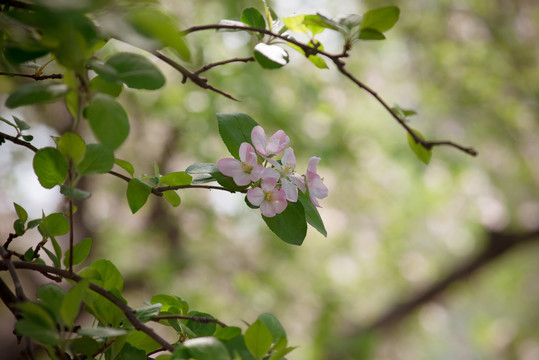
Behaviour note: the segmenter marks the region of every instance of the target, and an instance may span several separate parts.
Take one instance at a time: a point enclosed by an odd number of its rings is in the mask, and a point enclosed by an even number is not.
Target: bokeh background
[[[280,319],[297,349],[287,357],[292,360],[323,359],[539,359],[539,244],[530,241],[485,264],[395,322],[371,332],[364,331],[388,311],[454,271],[460,265],[483,251],[491,232],[529,233],[539,229],[539,4],[534,0],[299,1],[278,0],[269,2],[280,17],[319,12],[329,17],[366,11],[384,5],[398,5],[402,16],[386,41],[356,43],[346,62],[350,72],[378,92],[387,102],[418,111],[409,122],[429,139],[451,140],[476,149],[480,155],[474,158],[449,147],[435,147],[430,165],[424,166],[409,149],[405,132],[371,96],[355,86],[332,67],[321,71],[290,49],[291,63],[279,70],[263,70],[256,63],[227,65],[206,73],[212,84],[242,100],[235,102],[182,81],[179,74],[154,58],[168,78],[166,88],[155,92],[125,90],[120,99],[128,111],[132,128],[129,139],[115,155],[134,163],[137,174],[152,173],[155,160],[163,172],[180,171],[195,162],[213,162],[229,155],[217,132],[216,113],[246,112],[270,133],[283,128],[290,137],[302,173],[310,156],[321,156],[319,171],[330,191],[319,210],[329,232],[326,239],[311,228],[301,248],[283,243],[266,228],[258,211],[247,208],[241,195],[215,191],[188,189],[181,192],[182,205],[175,209],[156,197],[134,216],[130,213],[125,196],[126,184],[113,176],[88,176],[84,185],[93,196],[79,205],[76,238],[93,237],[92,258],[109,258],[125,276],[125,296],[133,307],[143,306],[153,293],[180,295],[196,310],[208,312],[231,326],[253,321],[261,312],[272,312]],[[28,209],[31,217],[64,209],[58,190],[41,190],[31,167],[32,152],[8,143],[0,147],[0,230],[6,239],[15,218],[13,201]],[[229,58],[249,56],[255,43],[246,34],[206,32],[193,33],[187,37],[195,58],[189,69]],[[239,18],[243,7],[263,8],[258,1],[195,0],[191,1],[162,1],[163,6],[178,16],[185,27]],[[33,126],[36,147],[52,144],[51,136],[70,126],[65,108],[60,104],[52,107],[21,108],[15,113]],[[4,307],[0,309],[0,344],[4,354],[15,351],[12,316]],[[339,52],[343,40],[328,30],[319,37],[329,52]],[[118,50],[137,51],[120,42],[112,42],[100,51],[103,58]],[[1,105],[17,80],[4,77],[0,79]],[[24,272],[24,283],[37,286],[46,280]],[[27,238],[14,245],[23,249],[37,239]],[[0,105],[0,116],[8,117],[7,109]]]

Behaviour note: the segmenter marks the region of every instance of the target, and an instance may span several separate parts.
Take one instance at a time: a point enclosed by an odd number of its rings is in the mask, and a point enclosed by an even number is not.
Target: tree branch
[[[6,140],[8,140],[14,143],[25,147],[33,151],[33,152],[37,152],[39,150],[35,146],[28,142],[19,139],[19,138],[0,132],[0,145]]]
[[[194,316],[180,315],[175,314],[171,315],[159,315],[155,316],[150,320],[157,322],[161,321],[159,320],[176,319],[191,320],[196,322],[205,323],[215,323],[219,325],[224,328],[224,327],[228,327],[227,325],[217,319],[208,317],[200,316]]]
[[[487,241],[487,245],[483,251],[457,267],[443,278],[401,303],[396,305],[387,311],[371,323],[358,331],[357,333],[376,331],[390,327],[398,322],[421,306],[427,303],[444,292],[447,288],[456,282],[472,276],[479,270],[495,260],[504,254],[523,244],[539,240],[539,229],[533,231],[521,234],[501,233],[490,233]]]
[[[404,119],[400,118],[386,102],[372,89],[360,81],[345,69],[345,64],[341,59],[348,56],[347,47],[341,54],[331,54],[322,50],[317,47],[312,47],[300,42],[289,36],[278,34],[268,30],[246,26],[235,25],[209,24],[211,25],[194,26],[183,30],[181,34],[187,34],[199,31],[214,29],[215,30],[223,29],[234,30],[240,30],[262,34],[281,39],[289,43],[291,43],[301,48],[306,57],[313,55],[322,55],[333,62],[339,72],[354,83],[360,88],[366,91],[378,101],[390,114],[410,135],[416,143],[420,144],[424,147],[429,150],[436,146],[448,146],[453,147],[470,155],[477,156],[477,151],[470,147],[465,147],[449,141],[427,141],[420,138],[406,123]]]
[[[203,72],[207,71],[215,67],[224,65],[236,62],[241,62],[245,63],[249,62],[253,62],[255,61],[254,57],[248,57],[244,58],[235,58],[221,61],[213,63],[208,64],[195,71],[194,74],[198,75],[199,74]]]
[[[107,290],[89,281],[89,288],[114,304],[123,312],[127,319],[133,326],[137,330],[144,332],[167,350],[173,353],[174,349],[174,346],[160,336],[151,328],[147,326],[136,317],[135,311]],[[41,273],[49,273],[79,282],[83,280],[83,278],[76,274],[70,274],[68,271],[53,267],[30,262],[18,261],[13,262],[4,260],[0,264],[0,270],[4,270],[9,269],[9,264],[18,269],[25,269],[37,271]]]
[[[14,73],[4,72],[0,72],[0,75],[8,76],[13,77],[20,77],[31,78],[37,81],[39,80],[54,79],[62,79],[64,75],[60,74],[54,74],[44,75],[32,74]]]

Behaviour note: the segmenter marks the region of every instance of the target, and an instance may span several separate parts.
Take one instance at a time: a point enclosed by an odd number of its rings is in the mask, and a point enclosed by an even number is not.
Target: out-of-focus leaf
[[[137,212],[146,202],[151,192],[151,186],[142,181],[138,179],[131,179],[128,184],[127,189],[127,198],[129,206],[133,214]]]
[[[144,56],[132,53],[118,53],[107,60],[106,64],[116,70],[117,78],[131,88],[153,90],[161,88],[165,83],[165,78],[159,69]]]
[[[255,46],[254,51],[254,56],[256,60],[263,68],[270,69],[274,69],[279,68],[285,65],[289,62],[289,56],[287,52],[279,46],[275,45],[269,45],[264,43],[260,43]]]
[[[9,108],[15,108],[20,106],[54,101],[62,97],[68,93],[69,87],[65,84],[41,82],[33,82],[21,86],[11,93],[7,99],[5,105]]]
[[[114,163],[122,168],[126,171],[132,176],[134,176],[134,169],[133,165],[129,162],[128,161],[116,158],[114,161]]]
[[[128,136],[130,127],[127,114],[121,104],[112,97],[104,94],[97,94],[92,99],[84,110],[84,115],[88,120],[92,130],[99,142],[113,151],[121,145]]]
[[[377,30],[368,28],[364,29],[361,29],[359,33],[359,39],[364,40],[382,40],[386,39],[385,35]]]
[[[60,193],[67,197],[68,198],[76,200],[83,200],[89,198],[91,195],[91,193],[80,189],[65,185],[61,184],[63,185],[60,185]]]
[[[64,297],[62,301],[60,310],[61,316],[63,323],[69,327],[72,327],[75,320],[80,311],[80,307],[84,294],[88,288],[89,284],[87,280],[82,280],[71,288]]]
[[[273,340],[271,332],[263,322],[258,320],[251,324],[246,331],[244,336],[246,345],[250,352],[258,359],[260,359],[267,354],[271,347]]]
[[[79,174],[83,175],[101,173],[106,173],[111,170],[114,164],[114,156],[113,151],[101,144],[88,144],[86,148],[86,152],[83,159],[77,168]]]
[[[120,81],[112,82],[106,81],[102,76],[95,76],[90,82],[90,87],[92,91],[109,95],[113,97],[118,97],[123,89],[123,85]]]
[[[253,8],[248,8],[244,9],[241,15],[241,21],[248,26],[256,28],[265,29],[266,25],[264,17],[260,13],[257,9]],[[257,34],[260,40],[263,36],[263,34]]]
[[[214,334],[218,325],[214,322],[204,323],[192,320],[188,320],[186,325],[199,337],[206,336],[210,336]],[[189,316],[213,318],[213,316],[209,314],[201,312],[195,311],[190,311],[188,314]]]
[[[298,193],[298,199],[301,203],[305,211],[306,221],[324,236],[327,237],[327,232],[323,222],[316,207],[312,203],[310,199],[308,193],[308,189],[305,194],[300,191]]]
[[[67,177],[68,171],[68,164],[65,158],[58,149],[50,147],[46,147],[37,151],[33,160],[33,167],[36,174],[41,185],[46,188],[49,189],[64,182]]]
[[[361,22],[360,29],[370,29],[375,30],[382,33],[390,29],[395,25],[399,18],[400,11],[398,7],[394,6],[388,6],[371,10],[365,13]]]
[[[214,337],[200,337],[198,338],[190,339],[185,341],[182,346],[186,350],[192,359],[203,360],[231,360],[230,356],[224,344]]]
[[[174,207],[176,207],[180,205],[181,203],[181,198],[177,192],[173,190],[169,190],[171,191],[164,191],[163,194],[164,198]]]
[[[128,334],[130,332],[123,329],[104,327],[94,327],[90,328],[81,328],[76,332],[80,335],[94,337],[116,337]]]
[[[55,139],[56,144],[59,151],[68,159],[72,160],[74,165],[78,165],[84,157],[86,150],[86,146],[84,140],[77,134],[69,132],[65,132],[61,137]]]
[[[408,133],[407,132],[407,137],[409,145],[412,150],[420,160],[424,163],[428,165],[432,156],[432,151],[433,150],[425,148],[422,144],[416,142],[412,136]],[[419,137],[420,139],[424,140],[424,138],[422,134],[418,131],[414,129],[412,129],[415,135]]]
[[[178,186],[187,185],[191,184],[192,178],[192,176],[183,171],[178,171],[180,172],[174,172],[163,175],[160,179],[160,183],[165,185],[172,186]]]
[[[23,223],[23,224],[27,221],[28,217],[28,215],[26,211],[23,207],[16,203],[13,203],[18,217]]]
[[[92,242],[91,238],[86,238],[73,246],[73,265],[81,264],[88,256],[90,252],[92,246]],[[66,268],[69,266],[70,250],[71,249],[65,250],[63,263]]]

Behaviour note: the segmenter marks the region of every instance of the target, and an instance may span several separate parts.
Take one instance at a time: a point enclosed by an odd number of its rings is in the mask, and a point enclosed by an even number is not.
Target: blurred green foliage
[[[144,302],[153,293],[176,294],[233,326],[237,318],[251,319],[268,310],[280,319],[292,343],[300,345],[288,359],[457,359],[534,359],[539,352],[537,305],[539,301],[537,244],[519,249],[482,269],[477,275],[451,286],[442,296],[420,308],[390,330],[371,335],[351,336],[387,309],[450,271],[457,264],[481,250],[487,230],[527,231],[539,227],[539,149],[538,134],[539,94],[539,7],[534,0],[419,1],[382,3],[400,7],[400,20],[384,42],[363,42],[355,46],[346,62],[349,70],[389,102],[418,112],[409,122],[428,139],[452,140],[478,149],[477,159],[446,147],[435,148],[428,167],[418,161],[408,146],[406,134],[374,99],[338,74],[334,68],[320,70],[303,57],[292,55],[289,64],[279,70],[262,70],[257,63],[232,64],[211,70],[206,74],[214,85],[241,99],[239,103],[181,82],[181,75],[159,62],[168,84],[159,92],[124,90],[119,99],[129,112],[131,130],[129,139],[117,150],[117,158],[128,159],[138,171],[152,174],[152,162],[156,160],[163,172],[183,171],[194,162],[213,163],[228,153],[217,132],[216,113],[243,112],[252,116],[270,133],[282,128],[291,137],[300,169],[306,168],[309,155],[321,156],[320,171],[330,191],[320,211],[328,232],[327,239],[311,229],[300,249],[280,242],[265,226],[257,211],[246,208],[241,195],[191,189],[181,192],[182,207],[172,208],[159,199],[150,197],[146,206],[133,216],[125,199],[125,183],[103,176],[85,184],[94,197],[76,212],[80,222],[79,235],[93,237],[92,258],[109,258],[122,272],[125,282],[123,295],[131,302]],[[255,42],[243,34],[208,31],[187,35],[193,68],[233,57],[250,56]],[[182,27],[237,19],[245,7],[263,8],[257,1],[201,0],[161,3],[179,19]],[[342,2],[321,1],[311,8],[300,2],[273,1],[274,10],[282,17],[319,12],[329,17],[380,7],[380,1]],[[2,171],[2,214],[12,212],[12,204],[24,190]],[[66,115],[57,107],[44,115],[28,109],[20,110],[27,122],[40,116],[56,119],[48,124],[53,128],[65,127]],[[122,43],[114,42],[99,50],[103,58],[119,49],[133,51]],[[339,51],[337,38],[319,37],[329,51]],[[11,78],[0,78],[2,93],[12,90]]]

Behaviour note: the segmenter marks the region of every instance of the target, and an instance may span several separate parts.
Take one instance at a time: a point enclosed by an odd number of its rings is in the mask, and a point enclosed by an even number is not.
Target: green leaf
[[[16,124],[20,131],[28,130],[31,128],[27,123],[20,119],[15,116],[12,116]]]
[[[376,30],[367,28],[365,29],[361,29],[359,33],[359,39],[366,40],[383,40],[387,38],[380,32]]]
[[[165,83],[165,78],[158,68],[144,56],[132,53],[118,53],[107,60],[106,65],[107,65],[115,69],[119,80],[126,84],[129,88],[153,90],[161,88]]]
[[[253,8],[247,8],[245,9],[244,9],[241,15],[241,21],[245,24],[251,27],[263,29],[265,29],[266,25],[264,17],[262,15],[257,9]],[[259,38],[263,36],[263,34],[259,34]]]
[[[187,185],[191,184],[192,178],[192,176],[183,171],[178,171],[180,172],[175,172],[169,173],[160,177],[160,183],[165,185],[172,186],[178,186]]]
[[[224,340],[229,340],[241,335],[242,331],[241,332],[241,328],[233,326],[229,326],[224,328],[220,328],[216,331],[214,335],[217,339]]]
[[[71,341],[69,347],[77,354],[86,355],[87,359],[91,359],[93,355],[97,353],[101,346],[97,341],[92,338],[88,337],[82,337],[80,338],[76,338]]]
[[[55,139],[56,144],[59,151],[68,159],[72,160],[75,165],[77,165],[81,162],[84,157],[86,150],[86,145],[83,139],[77,134],[69,132],[65,132],[61,137]]]
[[[137,212],[146,202],[151,192],[151,186],[138,179],[131,179],[128,184],[127,189],[127,198],[129,206],[133,214]]]
[[[115,328],[105,327],[94,327],[92,328],[81,328],[76,332],[80,335],[94,337],[116,337],[129,334],[127,330]]]
[[[50,311],[56,318],[60,318],[60,310],[62,302],[67,292],[58,286],[58,285],[51,283],[42,286],[38,289],[37,294],[37,298],[41,301],[42,305]]]
[[[428,165],[432,156],[432,150],[430,149],[425,148],[422,144],[416,142],[409,132],[408,134],[407,132],[407,137],[409,145],[412,150],[420,160],[424,163]],[[422,134],[418,131],[414,129],[412,129],[415,135],[419,137],[420,139],[425,140]]]
[[[105,259],[101,259],[96,261],[88,268],[86,268],[79,273],[80,276],[87,279],[108,290],[113,292],[115,291],[120,293],[123,288],[123,281],[122,277],[120,273],[113,263]]]
[[[310,199],[308,193],[308,189],[305,194],[298,190],[298,199],[301,203],[305,211],[306,221],[324,236],[327,237],[327,232],[325,228],[324,224],[319,214],[317,207],[313,205]]]
[[[52,315],[39,304],[34,302],[23,302],[16,305],[22,314],[23,318],[43,328],[56,329],[56,322]]]
[[[60,151],[55,148],[50,147],[46,147],[37,151],[33,160],[33,167],[40,183],[43,187],[49,189],[64,182],[68,174],[68,163]]]
[[[129,162],[128,161],[116,158],[114,161],[115,164],[119,166],[125,170],[133,177],[134,175],[134,169],[133,165]]]
[[[158,304],[158,303],[162,305],[161,311],[176,314],[186,315],[188,313],[189,307],[186,301],[179,297],[163,294],[161,294],[152,296],[151,301],[152,304]],[[175,309],[179,311],[177,313],[170,309]]]
[[[179,195],[176,191],[171,190],[169,191],[164,191],[163,194],[164,198],[174,207],[178,207],[181,203],[181,199]]]
[[[400,11],[398,7],[394,6],[388,6],[384,7],[375,9],[369,11],[364,14],[360,27],[361,30],[366,29],[371,29],[382,33],[390,29],[395,25],[399,18]]]
[[[156,8],[150,7],[142,7],[131,10],[126,17],[127,21],[142,35],[151,39],[159,42],[160,47],[166,46],[174,49],[183,60],[190,61],[191,55],[188,47],[182,35],[179,31],[179,27],[174,17],[168,15]]]
[[[92,246],[92,242],[91,238],[86,238],[73,246],[73,265],[81,264],[88,256],[90,252]],[[69,266],[70,250],[71,249],[65,250],[63,263],[66,268]]]
[[[112,97],[104,94],[97,94],[92,99],[85,109],[83,114],[88,120],[94,134],[99,142],[113,151],[123,143],[129,134],[129,123],[127,114],[121,104]]]
[[[17,129],[17,125],[16,125],[10,121],[2,117],[0,117],[0,121],[1,121],[16,129]]]
[[[121,350],[118,354],[114,359],[117,360],[147,360],[146,352],[143,350],[137,348],[128,343],[125,343]]]
[[[11,93],[6,101],[5,105],[9,108],[15,108],[20,106],[40,103],[51,102],[60,98],[67,94],[69,90],[68,86],[64,84],[40,82],[33,82],[21,86]]]
[[[82,280],[71,288],[67,293],[63,299],[61,305],[60,313],[64,324],[71,328],[73,325],[76,318],[80,311],[80,306],[82,302],[83,297],[85,293],[88,288],[89,284],[87,280]]]
[[[40,326],[40,325],[35,323],[28,320],[23,319],[18,321],[15,325],[15,332],[19,335],[26,336],[39,342],[48,345],[58,345],[60,342],[60,336],[56,330]]]
[[[56,255],[52,252],[46,248],[45,247],[41,248],[44,250],[53,263],[54,267],[59,268],[60,266],[60,261]]]
[[[282,20],[284,24],[290,31],[298,33],[308,33],[308,29],[307,28],[303,23],[304,19],[305,19],[305,15],[297,15],[299,16],[289,17],[283,18]]]
[[[276,45],[269,45],[264,43],[260,43],[255,46],[254,51],[254,56],[256,60],[263,68],[270,69],[275,69],[280,68],[285,65],[289,62],[289,56],[287,52],[282,48]]]
[[[273,353],[272,354],[269,358],[269,360],[279,360],[284,359],[285,354],[286,355],[295,349],[297,348],[295,347],[288,347],[277,350]]]
[[[145,307],[136,309],[135,313],[138,319],[144,322],[150,321],[154,316],[159,315],[160,312],[162,307],[162,304],[158,303],[157,304],[153,304]]]
[[[320,14],[315,14],[317,15],[305,15],[305,16],[302,23],[308,27],[314,35],[313,29],[310,29],[309,26],[316,26],[321,28],[325,28],[333,30],[340,31],[340,28],[338,24],[334,21]]]
[[[78,89],[78,80],[76,76],[75,71],[68,70],[67,68],[65,72],[64,72],[62,81],[69,87],[69,91],[65,97],[65,101],[66,107],[69,112],[73,118],[77,118],[78,116],[81,100],[79,96]]]
[[[301,245],[306,236],[307,228],[307,224],[305,216],[305,211],[300,202],[293,203],[289,202],[286,209],[282,213],[272,217],[261,216],[267,225],[281,240],[294,245]]]
[[[305,15],[305,16],[302,23],[306,26],[313,36],[323,32],[328,26],[324,21],[322,21],[319,15]]]
[[[210,174],[213,173],[218,172],[218,168],[217,168],[216,164],[208,163],[196,163],[189,166],[185,171],[187,173],[191,175],[198,175],[192,180],[191,184],[199,184],[212,182],[217,180]]]
[[[114,164],[114,156],[113,151],[101,144],[88,144],[86,148],[86,152],[84,157],[80,164],[78,165],[77,169],[80,175],[84,175],[100,173],[106,173],[111,170]]]
[[[113,97],[118,97],[123,89],[123,85],[120,81],[112,82],[106,81],[102,76],[95,76],[90,82],[90,88],[92,91],[109,95]]]
[[[162,346],[152,338],[148,335],[142,331],[135,330],[130,332],[126,339],[126,342],[134,346],[138,349],[142,350],[146,353],[154,352],[156,350],[161,348]]]
[[[273,337],[273,341],[276,342],[282,338],[286,338],[287,336],[286,332],[277,318],[273,314],[269,313],[264,313],[258,316],[258,320],[262,322],[268,329]]]
[[[328,67],[324,60],[318,55],[309,55],[307,58],[310,62],[314,64],[317,68],[324,69],[328,69]]]
[[[83,200],[89,198],[91,195],[91,193],[86,191],[68,186],[62,184],[61,186],[60,184],[60,193],[67,197],[68,198],[76,200]]]
[[[249,351],[258,359],[260,359],[265,356],[270,349],[273,341],[272,335],[270,331],[265,324],[261,320],[257,320],[247,329],[244,336],[246,345]]]
[[[44,226],[46,230],[48,235],[53,236],[59,236],[67,234],[69,230],[69,222],[67,218],[61,213],[52,213],[44,218],[42,222],[42,226]]]
[[[35,138],[31,135],[24,135],[22,136],[24,140],[29,142],[33,140]]]
[[[227,350],[223,343],[214,337],[198,337],[200,338],[190,339],[185,341],[182,346],[185,350],[186,349],[191,358],[198,360],[229,360],[231,359]]]
[[[186,325],[199,337],[206,336],[210,336],[214,334],[218,325],[214,322],[204,323],[192,320],[188,320]],[[191,311],[187,314],[190,316],[202,317],[213,318],[213,316],[209,314],[201,312],[195,311]]]
[[[248,185],[242,186],[238,186],[234,181],[232,177],[228,177],[217,171],[217,172],[211,174],[212,177],[222,186],[227,189],[234,191],[242,191],[248,188],[250,186]]]
[[[95,58],[93,58],[88,61],[88,66],[97,73],[99,77],[101,77],[104,81],[112,83],[119,81],[119,76],[117,70],[113,67]]]
[[[28,217],[28,215],[26,211],[23,207],[16,203],[13,203],[18,217],[23,223],[23,224],[27,221]]]
[[[242,143],[245,142],[252,144],[251,139],[251,133],[253,128],[259,124],[256,121],[248,115],[243,113],[227,113],[229,114],[221,113],[217,114],[219,133],[228,150],[234,158],[239,159],[239,148]]]
[[[16,235],[21,236],[25,233],[25,226],[24,222],[19,219],[16,219],[14,222],[13,227],[16,234]]]

